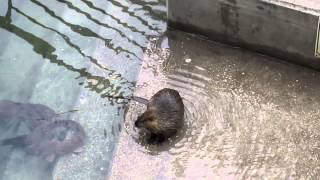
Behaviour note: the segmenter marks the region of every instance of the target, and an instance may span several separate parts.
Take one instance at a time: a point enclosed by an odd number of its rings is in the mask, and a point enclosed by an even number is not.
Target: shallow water
[[[143,54],[150,38],[157,37],[165,31],[165,9],[164,1],[133,1],[122,0],[118,1],[108,0],[103,1],[47,0],[30,0],[26,1],[14,0],[2,0],[0,4],[0,100],[8,100],[18,103],[26,104],[25,112],[10,108],[18,113],[0,115],[0,140],[31,134],[29,127],[38,126],[32,118],[39,116],[31,104],[38,104],[49,108],[59,115],[53,120],[72,120],[78,123],[83,127],[86,134],[86,141],[76,152],[59,157],[53,167],[47,168],[48,163],[46,158],[42,158],[23,148],[4,146],[0,146],[0,179],[9,180],[24,179],[106,179],[109,173],[111,162],[121,126],[124,112],[124,105],[110,101],[104,96],[109,95],[131,95],[142,63]]]
[[[137,143],[137,131],[133,126],[133,122],[137,115],[143,111],[142,107],[131,103],[125,122],[126,132],[122,134],[113,164],[111,179],[167,179],[316,179],[320,174],[319,167],[319,136],[320,100],[317,93],[320,89],[320,74],[315,71],[236,48],[211,42],[177,31],[169,31],[162,37],[150,43],[145,58],[144,64],[139,76],[136,94],[145,97],[151,97],[155,92],[164,87],[176,88],[183,97],[186,109],[186,130],[181,135],[177,142],[156,147]]]
[[[206,179],[316,179],[320,176],[319,165],[319,106],[320,74],[315,71],[243,50],[211,42],[177,31],[166,31],[165,15],[166,9],[164,0],[79,1],[69,0],[49,0],[11,1],[5,0],[0,2],[0,100],[7,99],[15,102],[45,105],[54,112],[63,114],[56,116],[55,120],[73,120],[82,126],[87,136],[84,145],[71,154],[61,156],[50,171],[46,168],[48,161],[22,149],[0,146],[0,179],[107,179]],[[136,103],[130,103],[127,114],[125,105],[106,99],[106,95],[126,95],[133,94],[148,98],[160,89],[165,87],[177,89],[183,97],[186,109],[186,127],[172,143],[157,147],[140,143],[137,129],[133,128],[134,119],[146,108]],[[29,111],[21,113],[24,117],[19,117],[17,112],[12,120],[0,122],[0,140],[30,133],[30,127],[38,126],[33,119],[29,120],[25,117],[44,117],[37,114],[29,114],[35,110],[28,106]]]

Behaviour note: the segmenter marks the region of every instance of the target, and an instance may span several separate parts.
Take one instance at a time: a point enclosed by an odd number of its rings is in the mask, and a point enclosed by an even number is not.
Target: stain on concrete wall
[[[225,33],[228,35],[235,36],[238,34],[240,27],[239,29],[239,24],[238,19],[239,15],[238,11],[237,2],[236,0],[228,0],[224,3],[221,3],[220,12],[221,10],[221,17],[222,23],[225,29]]]

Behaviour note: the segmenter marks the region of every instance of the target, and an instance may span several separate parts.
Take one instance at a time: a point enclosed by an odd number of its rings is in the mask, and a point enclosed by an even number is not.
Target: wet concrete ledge
[[[320,44],[318,44],[319,34],[319,22],[320,10],[315,7],[310,7],[293,4],[288,0],[189,0],[167,0],[168,10],[168,23],[169,27],[183,30],[187,32],[200,34],[205,36],[212,40],[245,48],[264,54],[286,60],[295,63],[311,67],[320,70]]]

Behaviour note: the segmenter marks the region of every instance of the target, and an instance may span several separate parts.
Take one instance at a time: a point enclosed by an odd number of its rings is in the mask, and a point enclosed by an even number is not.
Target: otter
[[[177,134],[178,131],[183,127],[184,121],[184,105],[181,97],[179,93],[175,90],[167,88],[164,88],[156,93],[149,101],[147,104],[147,110],[140,116],[139,116],[135,122],[136,127],[144,130],[149,136],[147,140],[148,142],[153,144],[156,143],[160,144]]]

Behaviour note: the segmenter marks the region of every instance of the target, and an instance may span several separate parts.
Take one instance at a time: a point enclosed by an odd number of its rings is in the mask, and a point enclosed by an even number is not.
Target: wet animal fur
[[[183,127],[184,121],[184,105],[181,97],[179,93],[175,90],[167,88],[164,88],[156,93],[150,100],[147,105],[147,109],[141,116],[140,115],[135,123],[136,127],[143,129],[149,134],[148,143],[161,143],[166,140],[173,136]]]

